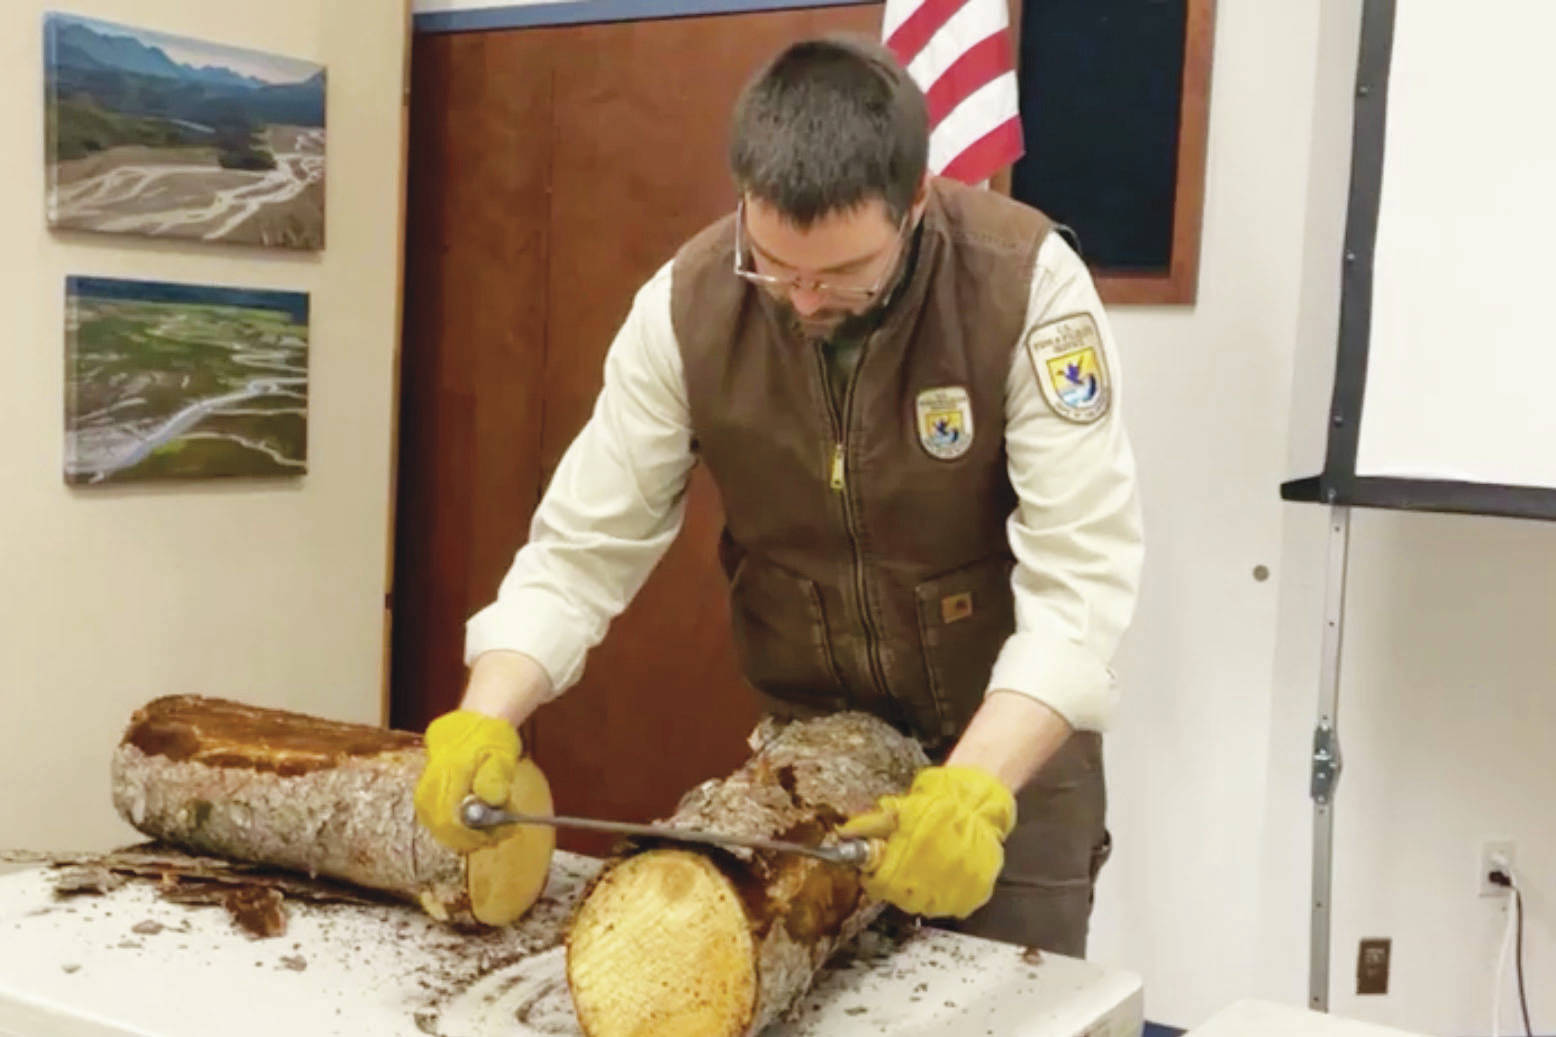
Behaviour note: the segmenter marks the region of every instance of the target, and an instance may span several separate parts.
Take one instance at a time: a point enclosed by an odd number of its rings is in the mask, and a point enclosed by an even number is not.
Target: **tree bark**
[[[144,834],[194,852],[268,865],[377,890],[419,904],[436,919],[504,925],[521,915],[542,891],[554,842],[554,829],[537,827],[517,829],[495,847],[462,856],[438,844],[416,819],[412,795],[426,759],[419,735],[192,696],[160,698],[136,712],[114,755],[111,768],[113,801],[121,816]],[[539,770],[527,763],[532,811],[549,813],[552,805]]]
[[[884,906],[863,894],[857,870],[804,856],[698,846],[636,846],[604,868],[580,905],[568,935],[568,980],[581,1024],[588,1037],[620,1037],[648,1033],[675,1033],[681,1037],[739,1037],[759,1032],[800,997],[829,956],[871,923]],[[844,713],[786,725],[766,719],[752,736],[753,758],[728,778],[706,782],[686,795],[667,824],[683,828],[815,843],[848,817],[872,807],[880,796],[903,792],[927,760],[919,744],[866,713]]]

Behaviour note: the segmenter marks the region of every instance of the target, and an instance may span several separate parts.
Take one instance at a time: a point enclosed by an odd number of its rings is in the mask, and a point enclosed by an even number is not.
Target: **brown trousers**
[[[960,932],[1084,958],[1096,877],[1111,851],[1111,840],[1105,825],[1106,798],[1100,735],[1094,732],[1074,733],[1042,770],[1017,796],[1017,822],[1005,845],[1005,864],[991,900],[966,920],[934,923]]]
[[[1111,852],[1111,838],[1105,824],[1106,800],[1101,734],[1076,731],[1017,796],[1017,821],[1005,844],[1005,864],[991,900],[965,920],[937,919],[931,923],[938,927],[1078,958],[1084,957],[1096,877]],[[761,695],[766,711],[787,720],[814,717],[822,712]],[[931,759],[941,763],[949,744],[930,750]]]

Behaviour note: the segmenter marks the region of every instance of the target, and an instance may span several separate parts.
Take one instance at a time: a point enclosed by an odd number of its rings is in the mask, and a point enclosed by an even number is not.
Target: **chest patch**
[[[971,448],[974,434],[973,414],[969,394],[963,386],[929,388],[920,392],[916,400],[916,423],[918,436],[922,446],[932,457],[943,460],[951,460],[962,456]]]
[[[1069,421],[1084,424],[1094,422],[1107,414],[1111,403],[1111,384],[1102,339],[1092,314],[1082,312],[1034,327],[1027,336],[1026,347],[1038,383],[1045,398],[1056,414]]]

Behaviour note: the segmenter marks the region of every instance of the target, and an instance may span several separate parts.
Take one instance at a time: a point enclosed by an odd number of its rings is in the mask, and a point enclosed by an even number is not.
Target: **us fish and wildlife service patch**
[[[920,392],[916,400],[916,418],[917,432],[922,446],[933,457],[943,460],[952,460],[965,454],[972,445],[974,433],[973,415],[969,393],[963,386],[929,388]]]
[[[1084,424],[1095,422],[1107,414],[1111,404],[1111,382],[1102,340],[1094,317],[1087,312],[1058,319],[1035,327],[1028,333],[1026,344],[1038,383],[1045,398],[1056,414],[1069,421]]]

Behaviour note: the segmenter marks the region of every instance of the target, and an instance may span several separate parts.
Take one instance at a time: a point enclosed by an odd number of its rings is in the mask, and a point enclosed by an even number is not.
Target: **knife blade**
[[[572,828],[703,844],[738,846],[758,850],[799,854],[842,865],[868,867],[877,853],[876,840],[857,838],[844,839],[827,846],[811,846],[798,843],[655,825],[556,815],[538,815],[509,812],[492,806],[472,794],[463,801],[458,810],[458,820],[467,827],[481,829],[513,824]]]

